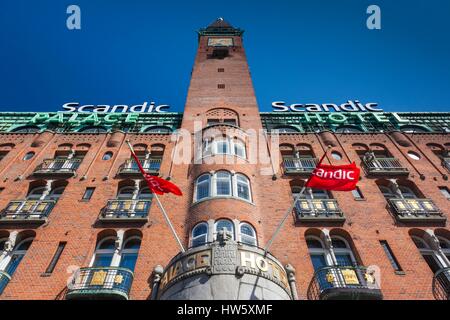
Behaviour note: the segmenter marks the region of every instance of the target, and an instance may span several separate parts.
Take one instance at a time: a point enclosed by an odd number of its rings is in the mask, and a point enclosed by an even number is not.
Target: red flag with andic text
[[[146,182],[150,190],[154,193],[161,195],[165,193],[172,193],[179,196],[183,196],[181,190],[174,184],[166,180],[156,176],[146,173],[141,164],[140,161],[133,151],[131,153],[140,170],[143,175]]]
[[[340,191],[349,191],[354,190],[359,179],[360,174],[360,170],[353,161],[352,164],[336,166],[323,164],[319,163],[313,172],[310,178],[305,185],[305,187],[314,188],[325,190]]]

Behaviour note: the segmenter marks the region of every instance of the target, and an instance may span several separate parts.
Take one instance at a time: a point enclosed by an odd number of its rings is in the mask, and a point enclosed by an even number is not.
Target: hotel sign
[[[371,103],[363,104],[357,100],[354,101],[350,100],[340,105],[330,103],[320,104],[292,104],[287,106],[284,101],[277,101],[272,103],[272,106],[275,112],[335,112],[383,112],[383,110],[379,108],[377,103]]]
[[[265,256],[261,253],[240,248],[237,244],[228,244],[225,246],[213,246],[208,249],[187,254],[172,262],[165,270],[161,280],[159,289],[163,290],[171,284],[183,279],[203,273],[213,276],[217,276],[221,274],[235,274],[239,277],[246,273],[251,274],[257,274],[265,278],[277,283],[290,293],[290,289],[286,272],[281,265],[269,256]]]

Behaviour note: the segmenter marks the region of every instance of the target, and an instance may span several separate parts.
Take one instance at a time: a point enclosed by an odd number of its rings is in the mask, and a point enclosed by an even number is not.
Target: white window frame
[[[447,261],[441,257],[440,253],[436,250],[433,250],[427,242],[426,240],[418,236],[411,236],[412,239],[417,241],[423,244],[425,248],[417,248],[420,253],[422,256],[427,255],[432,257],[437,263],[441,268],[445,268],[450,267],[450,266]],[[442,237],[438,237],[438,239],[443,240],[444,240],[448,243],[450,242],[446,239]],[[442,250],[445,255],[447,251],[450,253],[450,250],[445,249],[445,250],[446,251]]]
[[[213,176],[209,173],[204,173],[206,174],[202,174],[195,180],[194,197],[194,202],[196,202],[211,198],[212,196],[212,187],[213,183],[212,178]],[[207,196],[200,199],[198,199],[198,187],[200,178],[207,176],[209,178],[199,183],[206,184],[208,184],[208,194]]]
[[[31,241],[30,248],[35,238],[33,237],[29,237],[27,238],[22,240],[17,244],[15,245],[13,250],[9,253],[5,251],[3,251],[3,255],[2,253],[3,258],[0,262],[0,270],[4,272],[7,268],[13,256],[17,254],[23,255],[24,257],[28,250],[17,250],[22,244],[26,242]],[[6,237],[6,241],[10,240]],[[0,239],[4,241],[5,238]]]
[[[232,220],[231,220],[224,218],[223,219],[219,219],[214,222],[213,240],[216,241],[217,239],[217,235],[220,230],[217,230],[217,226],[219,222],[224,221],[225,221],[229,222],[231,226],[232,240],[235,240],[236,238],[236,234],[235,226]]]
[[[190,247],[194,247],[194,243],[195,240],[202,237],[205,237],[205,239],[204,243],[195,246],[196,247],[198,247],[208,243],[209,226],[208,223],[204,222],[200,222],[195,225],[191,232],[191,234]],[[195,236],[194,235],[194,231],[201,226],[206,226],[206,233]]]
[[[226,170],[219,170],[213,173],[206,173],[202,174],[195,180],[194,193],[194,203],[214,198],[233,198],[242,200],[253,204],[252,193],[251,182],[249,178],[245,175],[241,173],[233,173]],[[217,195],[217,172],[227,172],[230,176],[230,195]],[[208,196],[198,200],[198,183],[199,179],[205,175],[209,175],[209,179],[200,183],[206,183],[206,181],[209,181],[209,192]],[[247,199],[238,196],[238,190],[237,186],[238,182],[238,175],[246,180],[248,189],[249,199]]]
[[[235,156],[243,159],[247,159],[246,146],[245,142],[240,139],[236,138],[224,137],[220,137],[215,139],[214,138],[204,139],[202,146],[202,157],[204,158],[214,156],[222,156],[226,155],[231,156]],[[227,149],[225,153],[219,150],[219,143],[225,143]],[[239,156],[236,152],[236,146],[239,146],[241,149],[243,154]]]
[[[233,183],[233,189],[235,197],[241,199],[245,201],[252,202],[252,196],[250,179],[246,176],[242,174],[238,173],[237,173],[232,177]],[[242,198],[244,197],[239,197],[238,192],[238,177],[241,177],[245,179],[247,188],[248,188],[248,193],[249,197],[248,199]]]
[[[241,222],[239,225],[239,241],[242,243],[253,246],[257,246],[258,244],[257,234],[255,228],[250,224],[246,222]],[[243,234],[241,228],[243,227],[245,226],[249,227],[252,231],[253,232],[253,236],[247,235],[248,234]],[[248,243],[243,241],[243,236],[245,237],[253,240],[253,243]]]

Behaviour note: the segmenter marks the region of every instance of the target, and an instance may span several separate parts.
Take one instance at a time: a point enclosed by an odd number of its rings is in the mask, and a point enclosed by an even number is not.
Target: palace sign
[[[285,101],[277,101],[272,103],[272,106],[275,112],[286,112],[290,111],[295,112],[383,112],[383,109],[377,108],[378,104],[376,103],[372,103],[362,104],[359,100],[352,101],[350,100],[340,105],[329,103],[321,104],[292,104],[289,106],[285,105]]]

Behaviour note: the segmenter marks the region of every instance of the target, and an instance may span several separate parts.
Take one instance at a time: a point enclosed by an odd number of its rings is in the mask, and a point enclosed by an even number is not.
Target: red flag
[[[324,190],[345,191],[349,191],[354,190],[359,179],[360,174],[360,170],[353,161],[353,164],[336,166],[323,164],[319,163],[313,172],[310,178],[305,185],[305,187],[315,188]]]
[[[132,149],[131,148],[131,153],[140,170],[143,175],[146,182],[150,190],[154,193],[161,195],[165,193],[172,193],[179,196],[183,196],[181,190],[174,184],[166,180],[156,176],[146,173],[140,162],[140,161]]]

